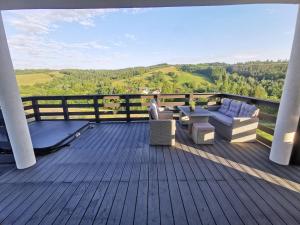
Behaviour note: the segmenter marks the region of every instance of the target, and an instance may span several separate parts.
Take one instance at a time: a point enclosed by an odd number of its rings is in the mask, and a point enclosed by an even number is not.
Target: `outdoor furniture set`
[[[230,99],[224,98],[220,105],[210,106],[207,109],[197,106],[193,109],[189,106],[178,106],[179,111],[179,124],[188,126],[188,131],[191,137],[196,144],[214,144],[215,132],[223,138],[231,142],[252,142],[256,140],[256,130],[258,126],[259,119],[258,118],[259,110],[255,105],[251,105],[246,103]],[[173,118],[173,112],[158,107],[154,99],[152,100],[149,107],[150,127],[150,145],[174,145],[175,143],[176,122]]]

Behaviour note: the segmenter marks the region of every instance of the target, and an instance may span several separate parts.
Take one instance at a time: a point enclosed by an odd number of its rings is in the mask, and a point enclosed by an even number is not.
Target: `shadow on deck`
[[[138,123],[120,123],[100,124],[82,134],[82,136],[67,147],[55,153],[39,158],[37,165],[26,170],[17,170],[13,168],[9,168],[0,175],[0,224],[136,224],[140,225],[145,224],[250,224],[300,224],[300,167],[293,166],[285,167],[274,164],[268,160],[269,149],[258,143],[231,144],[218,138],[214,145],[195,145],[188,136],[186,130],[178,126],[176,137],[177,141],[175,147],[153,147],[148,145],[148,123],[142,122]]]

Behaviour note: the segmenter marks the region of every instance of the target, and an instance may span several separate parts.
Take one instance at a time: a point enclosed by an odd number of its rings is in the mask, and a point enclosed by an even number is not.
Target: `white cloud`
[[[152,8],[130,8],[126,9],[123,9],[122,11],[129,14],[138,14],[147,12],[152,10]]]
[[[136,40],[135,35],[127,33],[122,39],[110,40],[104,43],[98,40],[93,40],[82,42],[74,42],[60,41],[59,38],[53,39],[51,36],[57,29],[71,23],[76,24],[88,29],[96,26],[95,21],[97,18],[102,17],[118,12],[129,14],[136,14],[148,11],[150,9],[137,9],[95,9],[73,10],[34,10],[8,11],[4,13],[4,21],[6,26],[15,30],[8,38],[9,45],[15,68],[76,68],[96,68],[113,67],[116,61],[123,61],[129,56],[119,53],[113,52],[113,48],[122,48],[126,47],[126,40],[131,41]]]
[[[125,35],[125,39],[126,38],[133,41],[137,40],[136,36],[133,34],[126,33]]]
[[[95,41],[88,42],[70,43],[55,41],[42,36],[30,35],[32,36],[16,35],[9,39],[9,44],[14,64],[16,68],[53,68],[76,67],[80,67],[82,63],[82,65],[96,65],[98,61],[105,61],[104,57],[98,57],[99,54],[105,55],[105,51],[110,48]],[[97,54],[93,52],[95,52],[99,53]]]
[[[58,28],[60,23],[77,23],[85,27],[91,27],[95,26],[94,19],[99,16],[104,16],[110,13],[118,11],[118,9],[91,9],[87,10],[31,10],[15,11],[8,13],[9,20],[8,23],[12,25],[17,30],[31,34],[46,34]]]

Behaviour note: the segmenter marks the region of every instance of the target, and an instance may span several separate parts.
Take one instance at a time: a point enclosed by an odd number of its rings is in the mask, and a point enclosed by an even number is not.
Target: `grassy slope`
[[[31,86],[35,84],[41,83],[45,83],[49,82],[55,77],[61,77],[64,75],[60,73],[55,71],[50,71],[48,72],[43,72],[20,74],[17,75],[17,81],[19,86]]]
[[[178,83],[181,84],[188,82],[196,83],[200,85],[207,86],[211,86],[215,85],[211,82],[211,80],[204,76],[199,75],[181,71],[179,70],[174,66],[166,66],[166,67],[155,69],[147,73],[142,74],[135,77],[133,79],[137,81],[144,80],[146,80],[146,78],[152,76],[153,73],[157,72],[161,72],[166,75],[166,79],[171,81],[171,79],[168,75],[167,77],[167,73],[172,72],[176,73],[178,76]],[[119,84],[123,82],[122,80],[117,80],[119,81],[114,81],[114,83],[118,83]]]

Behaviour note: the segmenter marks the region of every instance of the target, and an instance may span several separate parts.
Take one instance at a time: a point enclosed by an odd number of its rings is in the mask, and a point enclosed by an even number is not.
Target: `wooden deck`
[[[110,224],[160,224],[164,225],[183,224],[197,225],[202,224],[250,224],[300,224],[300,167],[291,166],[287,167],[278,166],[268,160],[268,149],[259,143],[239,144],[231,144],[218,138],[213,146],[199,146],[193,144],[187,135],[186,130],[178,127],[176,138],[177,143],[175,148],[165,147],[148,147],[148,123],[122,123],[100,124],[88,130],[70,146],[52,154],[39,158],[36,166],[25,170],[17,170],[12,166],[0,175],[0,224]]]

